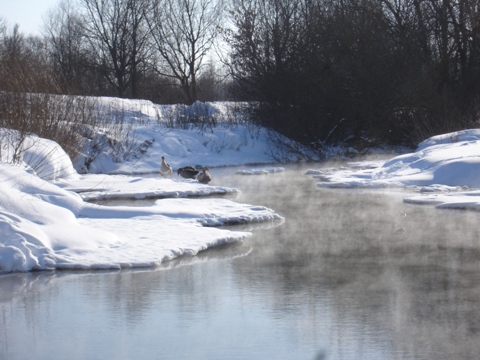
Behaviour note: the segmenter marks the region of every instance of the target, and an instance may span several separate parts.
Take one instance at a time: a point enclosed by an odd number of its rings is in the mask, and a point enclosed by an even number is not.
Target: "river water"
[[[477,359],[480,355],[480,239],[479,213],[439,210],[429,206],[408,205],[402,202],[404,191],[317,189],[313,178],[304,175],[305,167],[290,166],[282,173],[265,176],[235,176],[236,168],[212,169],[215,185],[235,186],[243,192],[233,200],[271,207],[287,220],[274,228],[262,227],[250,228],[254,235],[243,242],[207,251],[196,257],[187,257],[169,263],[163,268],[116,271],[76,272],[64,271],[0,275],[0,360],[46,359],[331,359]]]

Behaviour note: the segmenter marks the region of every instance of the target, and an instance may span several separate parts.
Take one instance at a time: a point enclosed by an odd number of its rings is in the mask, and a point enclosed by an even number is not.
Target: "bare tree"
[[[275,102],[283,101],[293,93],[298,93],[292,81],[291,74],[297,69],[307,50],[299,48],[304,40],[306,33],[305,29],[304,6],[304,0],[232,0],[229,14],[232,28],[225,32],[227,43],[231,46],[230,57],[230,69],[235,79],[241,82],[247,97],[252,96],[259,100],[263,100]],[[316,45],[312,44],[312,52]]]
[[[8,91],[37,92],[56,92],[50,77],[51,74],[46,54],[45,42],[39,37],[30,36],[26,38],[20,30],[17,23],[11,30],[7,30],[2,37],[3,38],[0,62],[0,89]]]
[[[127,95],[127,89],[131,89],[130,96],[136,97],[138,74],[138,65],[145,60],[141,57],[145,50],[147,33],[143,28],[144,24],[144,9],[147,0],[80,0],[83,6],[85,23],[85,32],[105,72],[105,76],[109,83],[116,89],[118,96],[123,97]]]
[[[156,70],[160,75],[170,77],[178,81],[186,101],[189,105],[198,99],[197,80],[204,64],[204,61],[219,33],[224,9],[223,2],[214,0],[155,0],[148,21],[152,37],[159,56],[159,60],[156,65]]]
[[[51,65],[57,78],[63,93],[85,93],[90,85],[88,79],[89,66],[88,61],[89,49],[89,45],[83,33],[83,27],[81,18],[76,8],[73,7],[71,1],[63,0],[57,6],[49,12],[44,24],[44,37],[48,43]]]
[[[2,17],[0,15],[0,51],[2,48],[2,47],[6,31],[7,25],[7,24],[6,20]],[[0,53],[1,56],[1,51]]]

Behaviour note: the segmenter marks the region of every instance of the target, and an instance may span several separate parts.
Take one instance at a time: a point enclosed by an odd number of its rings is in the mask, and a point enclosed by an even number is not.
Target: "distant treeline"
[[[157,103],[192,103],[198,100],[247,100],[251,102],[253,121],[276,130],[303,144],[321,151],[325,146],[346,142],[360,150],[380,143],[413,145],[431,135],[476,126],[480,108],[480,0],[129,0],[64,0],[48,14],[41,37],[25,37],[17,26],[7,27],[4,18],[0,25],[0,90],[11,92],[36,92],[149,99]]]

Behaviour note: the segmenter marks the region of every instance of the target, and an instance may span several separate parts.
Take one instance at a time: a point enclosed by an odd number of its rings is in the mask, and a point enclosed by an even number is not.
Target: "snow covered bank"
[[[0,272],[58,269],[98,269],[155,266],[162,264],[167,260],[186,254],[193,255],[210,247],[243,239],[251,234],[246,231],[231,231],[214,227],[223,225],[274,222],[280,223],[284,219],[267,207],[239,204],[226,199],[185,199],[183,197],[234,194],[239,190],[220,186],[203,185],[194,180],[185,180],[174,176],[170,179],[99,175],[92,174],[79,176],[65,152],[55,143],[34,137],[27,137],[19,166],[10,165],[14,152],[15,138],[7,143],[13,145],[3,152],[0,167]],[[161,154],[165,148],[171,148],[178,152],[184,151],[183,155],[194,163],[201,158],[209,164],[220,163],[226,160],[225,153],[204,154],[194,145],[179,133],[166,135],[161,131],[156,139],[158,149],[145,156],[141,165],[135,162],[115,163],[105,155],[102,162],[115,170],[133,173],[133,167],[141,172],[158,172]],[[101,206],[84,202],[84,200],[117,199],[168,198],[176,198],[159,200],[152,206],[137,207],[119,206],[115,207]],[[242,157],[245,153],[239,152],[238,161],[243,162]],[[154,126],[153,130],[144,130],[150,134],[158,131]],[[246,152],[253,151],[250,147]]]
[[[96,155],[91,164],[89,171],[108,174],[94,174],[78,175],[68,157],[58,145],[47,140],[27,137],[28,146],[23,153],[19,167],[0,162],[0,272],[58,269],[96,269],[158,266],[167,260],[186,254],[194,255],[210,247],[241,240],[250,235],[249,230],[237,231],[215,228],[222,225],[280,224],[284,219],[267,207],[242,204],[223,198],[188,198],[233,194],[239,190],[221,186],[213,179],[209,186],[181,178],[174,173],[170,178],[129,176],[125,174],[158,174],[162,155],[176,169],[187,165],[218,166],[271,163],[272,159],[268,154],[267,135],[264,129],[253,130],[237,124],[233,126],[219,125],[214,129],[173,130],[159,124],[158,111],[152,103],[130,100],[126,112],[139,143],[148,145],[119,163],[108,149]],[[386,161],[382,160],[352,162],[346,167],[308,171],[311,176],[321,179],[317,187],[406,187],[424,194],[404,200],[415,203],[425,203],[464,208],[480,209],[479,193],[464,188],[480,188],[480,130],[469,130],[427,139],[414,153],[402,155]],[[84,201],[119,199],[158,198],[152,206],[101,206]],[[279,167],[267,167],[240,173],[251,175],[270,174],[285,171]],[[12,161],[14,146],[2,151],[2,161]],[[125,105],[127,100],[115,99]]]
[[[121,162],[113,161],[114,157],[108,149],[96,157],[88,170],[89,173],[118,174],[142,174],[159,173],[161,157],[164,156],[175,172],[178,168],[190,165],[208,167],[269,163],[275,161],[269,154],[269,149],[267,145],[267,134],[264,129],[253,135],[247,127],[239,125],[234,127],[223,125],[217,126],[213,132],[208,131],[204,132],[197,130],[167,129],[157,124],[153,126],[149,124],[135,124],[134,129],[136,138],[139,143],[147,141],[150,145],[146,152],[137,157],[133,157]],[[76,169],[81,168],[77,162]]]
[[[120,119],[118,123],[105,123],[99,134],[88,134],[82,154],[74,162],[75,167],[79,173],[100,174],[122,174],[126,175],[158,173],[161,159],[163,155],[174,170],[186,166],[206,166],[211,167],[251,164],[268,164],[275,161],[274,154],[278,154],[278,149],[271,143],[267,129],[249,124],[245,121],[247,114],[239,104],[223,102],[203,103],[197,102],[190,106],[180,105],[159,105],[143,100],[133,100],[113,98],[95,98],[95,105],[103,118]],[[194,125],[185,122],[189,116],[193,119],[206,118],[205,122]],[[128,128],[128,139],[123,137],[121,132]],[[180,126],[175,120],[181,117]]]
[[[154,266],[184,254],[194,255],[210,247],[243,239],[251,234],[247,232],[232,231],[211,227],[221,225],[276,221],[283,219],[272,210],[264,207],[240,204],[224,199],[173,199],[159,200],[151,207],[111,207],[85,203],[78,194],[63,189],[9,164],[0,164],[0,231],[2,235],[0,245],[0,272],[23,271],[67,268],[82,269],[97,269]]]
[[[480,210],[479,192],[480,184],[480,130],[472,129],[431,137],[420,144],[415,152],[398,156],[386,161],[354,162],[345,167],[309,171],[306,173],[320,180],[316,187],[349,188],[374,188],[403,187],[413,191],[419,191],[421,195],[410,197],[404,200],[410,203],[421,204],[433,204],[441,208],[473,209]]]
[[[0,162],[11,163],[15,163],[32,173],[45,180],[68,179],[75,179],[78,175],[67,153],[55,142],[35,136],[31,134],[27,135],[23,138],[18,131],[6,129],[0,129],[0,142],[1,146],[0,157]]]
[[[265,129],[252,129],[236,123],[219,124],[214,128],[172,129],[165,126],[173,106],[159,106],[147,101],[103,98],[98,98],[96,106],[113,124],[86,139],[84,154],[77,159],[77,169],[85,169],[85,158],[90,160],[89,174],[79,175],[68,156],[56,143],[33,136],[20,140],[15,132],[5,130],[1,135],[3,149],[1,153],[0,176],[0,272],[58,269],[96,269],[157,266],[168,260],[185,254],[194,255],[207,248],[241,240],[251,234],[244,226],[258,224],[280,224],[284,219],[272,210],[262,206],[254,206],[212,196],[236,194],[238,190],[215,184],[215,179],[208,185],[178,177],[175,172],[169,179],[130,177],[124,174],[158,174],[162,155],[176,169],[184,165],[219,166],[253,163],[270,163],[273,159],[268,155],[267,136]],[[84,201],[120,199],[140,199],[159,198],[152,206],[101,206]],[[209,115],[231,111],[224,108],[225,104],[198,104],[184,111],[199,111],[198,107],[206,107]],[[124,119],[117,126],[128,126],[130,138],[123,138],[116,127],[119,111]],[[242,232],[216,228],[216,226],[239,224],[244,225]],[[105,141],[109,146],[95,148],[100,142]],[[19,166],[9,165],[15,157]],[[131,147],[131,152],[116,153]],[[24,140],[24,148],[17,147]]]
[[[144,199],[153,198],[157,199],[166,198],[177,198],[219,195],[237,194],[239,190],[234,188],[219,186],[204,185],[195,180],[187,179],[175,179],[176,175],[172,175],[173,179],[164,179],[160,177],[136,177],[120,175],[107,175],[94,174],[90,175],[83,175],[75,179],[62,179],[54,183],[67,190],[79,193],[85,201],[115,200],[124,199]]]

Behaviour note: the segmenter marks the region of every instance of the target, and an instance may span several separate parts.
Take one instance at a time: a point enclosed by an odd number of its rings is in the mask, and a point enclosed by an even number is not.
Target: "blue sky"
[[[43,19],[49,10],[57,5],[60,0],[0,0],[0,16],[7,20],[9,27],[11,27],[17,22],[20,26],[20,30],[27,35],[33,34],[34,35],[39,35],[43,24]]]

